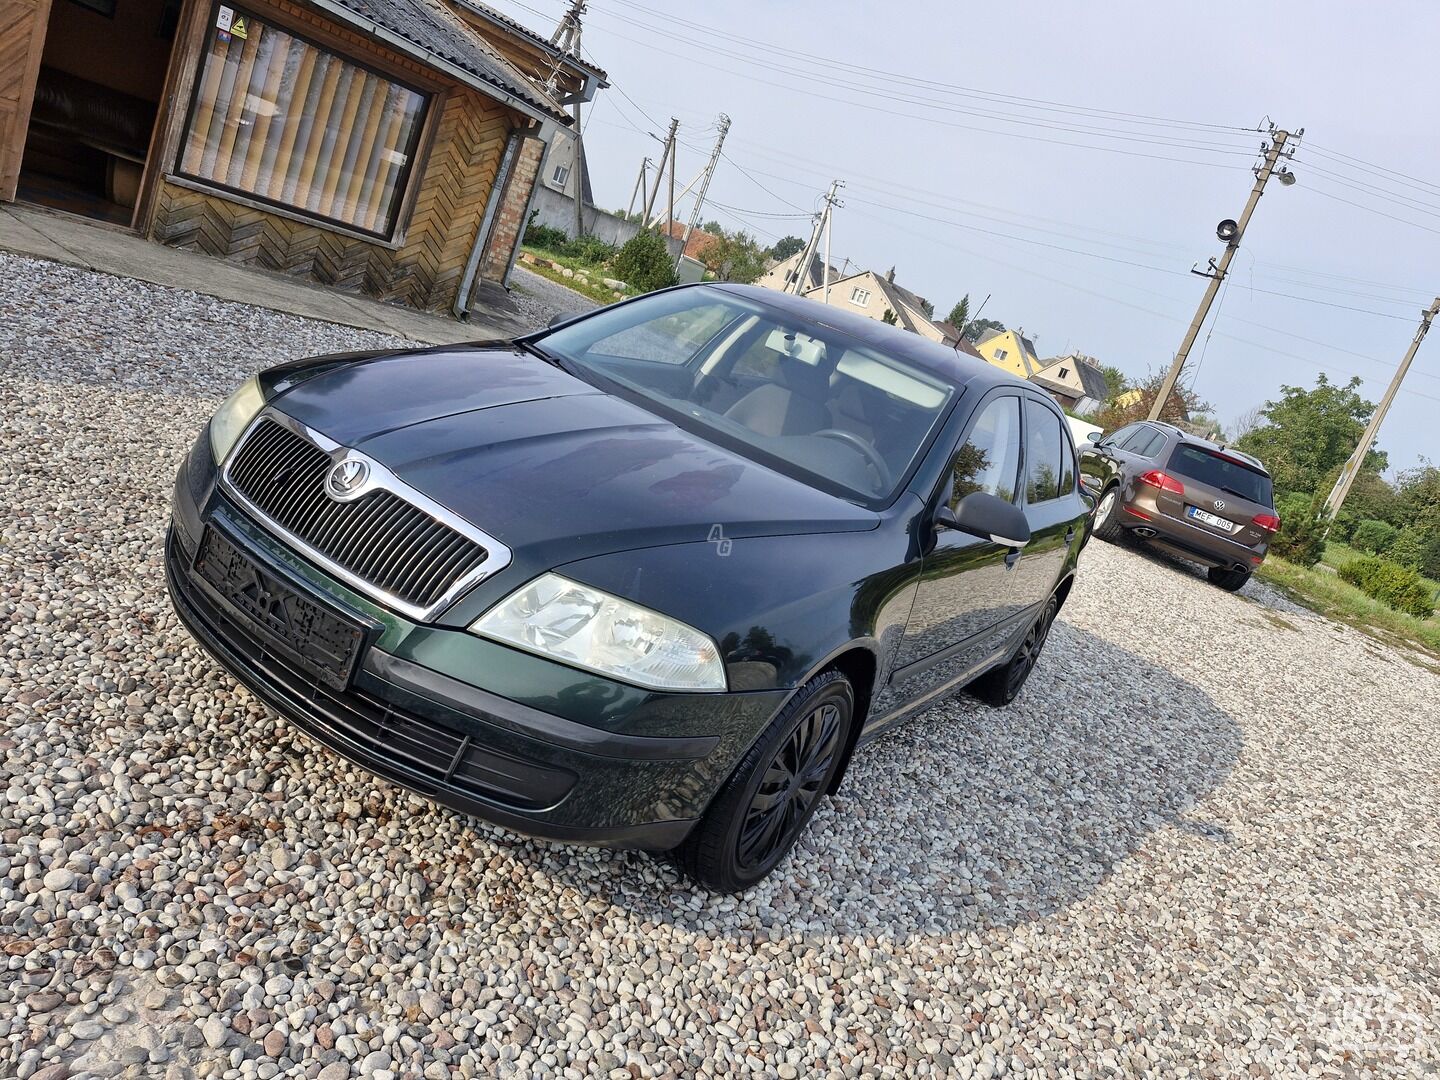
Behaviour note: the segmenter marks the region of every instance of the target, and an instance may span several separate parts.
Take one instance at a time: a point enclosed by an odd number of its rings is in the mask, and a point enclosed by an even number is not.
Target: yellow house
[[[1136,389],[1123,392],[1114,398],[1114,405],[1120,409],[1126,409],[1140,402],[1143,396],[1141,391]]]
[[[985,360],[1021,378],[1027,379],[1042,368],[1033,344],[1024,334],[1023,329],[998,331],[991,329],[985,330],[976,342],[976,348]]]

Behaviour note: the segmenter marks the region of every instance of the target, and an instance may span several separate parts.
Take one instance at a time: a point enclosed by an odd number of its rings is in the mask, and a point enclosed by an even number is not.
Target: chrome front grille
[[[249,429],[226,463],[223,473],[226,488],[265,524],[351,585],[410,616],[424,620],[437,613],[464,590],[509,561],[508,549],[409,487],[378,463],[338,444],[286,416],[266,410]],[[363,460],[366,469],[363,487],[340,498],[332,495],[326,481],[334,465],[343,460]]]

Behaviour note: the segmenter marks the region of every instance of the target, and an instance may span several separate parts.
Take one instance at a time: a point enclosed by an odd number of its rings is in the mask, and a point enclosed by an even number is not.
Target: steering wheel
[[[893,484],[888,465],[871,444],[853,432],[834,428],[826,428],[810,433],[814,436],[833,438],[845,443],[858,451],[875,470],[879,479],[881,490],[888,490]]]

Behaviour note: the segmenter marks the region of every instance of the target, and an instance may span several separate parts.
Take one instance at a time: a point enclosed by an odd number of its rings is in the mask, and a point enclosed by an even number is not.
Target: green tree
[[[1343,386],[1330,383],[1324,374],[1320,374],[1313,389],[1283,385],[1280,399],[1267,401],[1261,413],[1266,422],[1243,436],[1237,443],[1238,448],[1259,458],[1271,473],[1277,489],[1283,492],[1319,492],[1327,474],[1341,466],[1352,454],[1374,405],[1356,392],[1362,381],[1356,376]],[[1363,467],[1375,471],[1384,470],[1385,456],[1372,450]]]
[[[969,310],[970,302],[968,292],[953,306],[947,317],[947,321],[958,329],[964,336],[969,319]]]
[[[1113,365],[1103,365],[1101,369],[1107,388],[1107,400],[1112,400],[1130,388],[1129,378],[1121,369]]]
[[[898,325],[898,318],[895,312],[891,309],[887,307],[882,314],[882,322],[891,325]]]
[[[1093,420],[1106,431],[1112,431],[1128,423],[1146,418],[1158,394],[1164,375],[1156,373],[1130,388],[1138,392],[1137,398],[1122,408],[1112,398],[1093,416]],[[1181,383],[1177,385],[1159,419],[1174,422],[1211,413],[1213,407]]]
[[[620,250],[613,263],[614,275],[640,292],[647,292],[673,285],[677,283],[669,250],[660,234],[652,230],[645,229],[636,234]]]
[[[769,254],[773,259],[784,260],[801,251],[806,244],[801,238],[791,235],[787,235],[776,242],[769,250]]]
[[[1353,531],[1350,541],[1350,545],[1363,552],[1377,554],[1385,552],[1396,538],[1397,530],[1391,525],[1378,519],[1367,519],[1360,522]]]
[[[699,258],[718,280],[745,283],[754,282],[767,268],[767,252],[748,234],[741,230],[727,233],[723,231],[714,239],[707,242],[699,251]]]
[[[978,318],[971,321],[966,329],[965,335],[966,339],[972,342],[976,342],[984,331],[991,328],[1002,333],[1006,328],[1004,324],[996,320]]]
[[[1313,495],[1306,492],[1289,492],[1276,499],[1276,509],[1282,523],[1281,530],[1270,543],[1269,550],[1286,559],[1308,567],[1316,565],[1324,554],[1325,543],[1323,526],[1317,516],[1319,508]]]

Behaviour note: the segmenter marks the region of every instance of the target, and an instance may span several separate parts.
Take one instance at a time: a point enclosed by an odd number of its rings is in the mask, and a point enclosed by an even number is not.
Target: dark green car
[[[825,793],[837,789],[855,749],[908,714],[966,685],[998,705],[1020,692],[1070,589],[1087,521],[1072,444],[1061,414],[1045,395],[985,364],[894,328],[780,293],[711,284],[652,294],[515,341],[305,359],[268,369],[236,391],[201,433],[179,473],[166,555],[176,612],[218,661],[264,700],[329,747],[408,788],[528,835],[677,852],[683,867],[709,887],[734,891],[763,878],[785,856]]]

